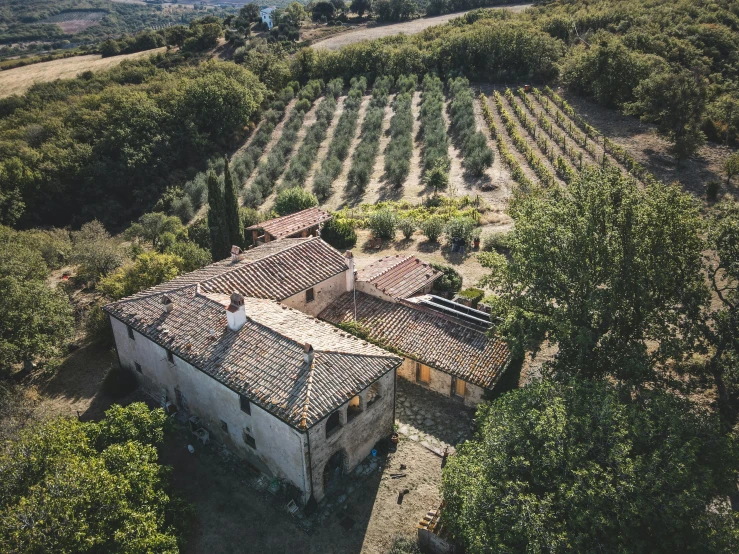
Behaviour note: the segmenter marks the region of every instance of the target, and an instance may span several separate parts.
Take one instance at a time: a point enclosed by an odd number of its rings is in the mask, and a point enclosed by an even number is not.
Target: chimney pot
[[[230,304],[226,309],[227,319],[229,328],[234,331],[240,330],[246,322],[246,316],[243,296],[235,291],[230,298]]]
[[[170,313],[173,309],[174,305],[172,300],[168,295],[164,295],[162,298],[161,302],[164,306],[165,312]]]
[[[304,360],[308,365],[312,365],[313,364],[314,356],[314,351],[312,345],[308,343],[304,343]]]

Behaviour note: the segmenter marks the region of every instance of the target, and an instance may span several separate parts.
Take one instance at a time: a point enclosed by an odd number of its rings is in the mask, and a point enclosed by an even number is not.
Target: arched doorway
[[[323,476],[323,482],[324,494],[326,494],[330,489],[336,485],[343,473],[344,467],[344,455],[342,449],[333,454],[324,467]]]

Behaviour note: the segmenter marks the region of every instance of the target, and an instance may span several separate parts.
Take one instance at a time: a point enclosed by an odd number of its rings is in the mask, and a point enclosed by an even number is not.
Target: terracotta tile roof
[[[318,237],[303,239],[288,239],[278,242],[297,241],[293,245],[248,263],[240,263],[232,265],[230,270],[220,273],[201,282],[201,289],[205,292],[211,292],[227,294],[237,291],[244,296],[282,300],[309,288],[347,270],[347,265],[344,256]],[[268,243],[246,253],[254,252],[269,246]]]
[[[485,388],[492,388],[497,381],[510,360],[510,351],[504,341],[467,326],[455,319],[425,310],[413,304],[402,302],[389,302],[367,294],[356,292],[357,321],[368,331],[372,340],[379,341],[420,362]],[[355,319],[353,293],[346,293],[320,314],[320,318],[335,324]]]
[[[409,298],[440,277],[442,273],[434,269],[430,265],[411,255],[407,256],[396,255],[385,257],[358,271],[356,280],[368,282],[393,298]]]
[[[332,218],[331,214],[319,208],[314,207],[291,214],[266,221],[246,228],[245,231],[262,230],[276,239],[281,239],[308,229]]]
[[[223,301],[227,302],[226,295],[201,293],[197,284],[168,293],[175,307],[167,313],[161,303],[161,294],[135,297],[106,306],[107,312],[239,394],[243,395],[272,414],[300,430],[308,429],[352,397],[401,363],[400,358],[307,315],[272,301],[246,298],[245,305],[248,320],[238,332],[228,329]],[[312,365],[304,361],[304,345],[307,341],[314,347],[314,359]]]

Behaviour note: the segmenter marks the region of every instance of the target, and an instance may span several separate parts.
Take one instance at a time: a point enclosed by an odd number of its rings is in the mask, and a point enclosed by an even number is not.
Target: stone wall
[[[316,500],[320,501],[324,497],[323,471],[330,458],[339,450],[344,453],[343,472],[350,472],[369,454],[377,442],[391,434],[394,421],[395,371],[390,371],[379,380],[381,396],[370,406],[365,405],[369,387],[359,394],[362,411],[351,420],[347,422],[347,411],[350,401],[339,407],[341,426],[326,437],[327,417],[309,430],[310,442],[311,468],[313,487],[313,493]]]
[[[373,284],[369,282],[357,280],[355,284],[357,290],[376,297],[386,301],[393,302],[397,301],[391,296],[385,293],[378,288]]]
[[[346,272],[342,272],[324,281],[313,286],[314,294],[314,299],[311,303],[306,301],[306,292],[302,291],[280,302],[285,305],[315,317],[329,305],[341,296],[347,289],[347,281]]]
[[[252,402],[250,415],[241,410],[239,395],[214,379],[176,356],[172,365],[167,359],[167,350],[135,331],[135,341],[129,338],[125,324],[111,317],[111,323],[121,364],[135,375],[141,386],[158,402],[164,393],[172,403],[177,403],[175,388],[179,390],[181,399],[179,408],[199,417],[211,436],[221,442],[266,474],[287,480],[304,492],[306,501],[310,490],[305,452],[307,437]],[[245,432],[255,439],[256,448],[252,448],[245,443]],[[141,366],[140,374],[135,367],[135,362]]]

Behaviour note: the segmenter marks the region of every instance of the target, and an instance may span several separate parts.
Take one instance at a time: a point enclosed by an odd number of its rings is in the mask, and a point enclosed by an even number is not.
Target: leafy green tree
[[[231,244],[229,233],[229,225],[226,210],[225,202],[219,181],[214,171],[210,171],[207,181],[208,189],[208,226],[210,231],[211,247],[211,253],[213,260],[222,260],[230,254]]]
[[[714,380],[718,394],[718,408],[727,429],[734,429],[739,413],[739,205],[734,201],[719,204],[709,219],[708,230],[708,246],[715,255],[706,257],[706,267],[711,288],[716,299],[708,307],[704,332],[708,347],[707,370]]]
[[[182,258],[171,254],[163,254],[151,251],[139,255],[134,263],[119,269],[102,279],[99,286],[103,293],[115,300],[125,297],[170,280],[178,276],[184,267],[184,262]]]
[[[234,185],[233,180],[229,166],[228,160],[226,158],[224,168],[224,191],[225,213],[229,234],[230,241],[232,245],[243,245],[243,229],[239,213],[239,200]]]
[[[307,16],[306,12],[302,4],[298,2],[291,2],[284,11],[281,20],[279,24],[282,25],[282,20],[283,18],[287,19],[287,24],[296,27],[300,27],[303,21]]]
[[[728,156],[725,160],[723,167],[727,177],[726,186],[728,187],[730,183],[732,177],[739,174],[739,152],[736,152]]]
[[[189,509],[172,494],[163,467],[159,465],[156,447],[161,444],[166,417],[161,408],[150,412],[144,404],[138,403],[124,408],[114,406],[100,423],[84,423],[74,419],[55,419],[33,425],[21,431],[16,440],[8,442],[0,453],[0,550],[7,552],[70,552],[85,553],[104,552],[115,553],[138,552],[176,553],[187,525]]]
[[[374,212],[369,219],[368,226],[372,231],[373,236],[379,238],[386,240],[390,240],[394,239],[398,220],[396,214],[388,209],[384,208]]]
[[[652,370],[656,363],[679,359],[690,350],[702,306],[707,293],[701,270],[701,220],[696,202],[676,187],[654,182],[643,188],[619,173],[588,168],[566,188],[541,189],[515,199],[509,209],[515,224],[511,239],[510,261],[498,253],[480,253],[480,262],[494,270],[486,283],[500,294],[494,317],[502,318],[499,327],[520,354],[529,349],[536,350],[545,336],[560,349],[554,365],[558,371],[589,372],[637,383],[656,378]]]
[[[258,5],[254,3],[249,3],[240,9],[239,14],[237,20],[237,24],[247,26],[249,23],[261,20],[260,19],[260,10]]]
[[[203,267],[211,263],[212,259],[210,252],[189,240],[181,240],[174,243],[167,248],[165,253],[170,254],[182,259],[182,272],[187,273]]]
[[[306,209],[317,206],[318,202],[315,196],[308,191],[300,187],[293,187],[282,191],[276,196],[274,207],[274,211],[280,216],[288,215]]]
[[[371,0],[352,0],[350,7],[351,11],[359,15],[360,18],[363,17],[365,13],[370,13],[372,10],[372,5]]]
[[[72,262],[78,265],[77,272],[78,276],[95,284],[99,278],[107,275],[123,264],[123,258],[119,245],[109,234],[101,222],[94,220],[83,225],[79,231],[72,233]]]
[[[429,242],[436,242],[439,237],[444,233],[445,223],[441,217],[437,216],[431,216],[421,222],[420,229]]]
[[[181,221],[177,216],[168,216],[160,212],[153,212],[142,215],[137,222],[131,225],[125,234],[128,239],[139,238],[151,243],[154,248],[160,248],[163,235],[167,234],[178,235],[185,231]]]
[[[0,225],[0,277],[11,277],[20,281],[45,280],[48,274],[48,269],[39,251],[31,246],[22,233],[16,231],[8,227]]]
[[[431,263],[431,267],[436,270],[441,272],[442,276],[435,281],[433,287],[435,291],[446,292],[457,292],[462,289],[463,281],[462,276],[451,266],[441,264]]]
[[[44,280],[21,280],[8,276],[0,277],[0,352],[0,370],[8,370],[15,364],[27,361],[44,360],[60,355],[66,343],[74,333],[75,325],[73,311],[68,298],[61,290],[52,290]]]
[[[458,217],[452,218],[446,223],[445,232],[450,241],[455,239],[463,241],[465,243],[469,243],[472,237],[473,231],[475,228],[475,223],[470,217]]]
[[[673,143],[673,149],[678,161],[687,158],[694,154],[705,141],[705,136],[700,128],[706,109],[706,86],[702,77],[686,70],[676,72],[658,73],[640,82],[635,91],[636,100],[625,106],[627,112],[640,117],[643,121],[656,123],[660,131],[666,134]]]
[[[414,218],[410,217],[407,217],[398,219],[398,228],[402,231],[403,235],[406,240],[410,239],[418,227],[418,223]]]
[[[607,382],[576,380],[565,383],[539,381],[508,393],[478,410],[479,432],[475,439],[460,445],[443,470],[442,491],[446,504],[444,515],[447,527],[469,554],[500,552],[648,552],[653,553],[696,552],[734,553],[739,547],[737,520],[723,499],[737,485],[736,446],[730,438],[720,433],[717,420],[696,409],[690,402],[662,390],[642,391],[634,400]]]

